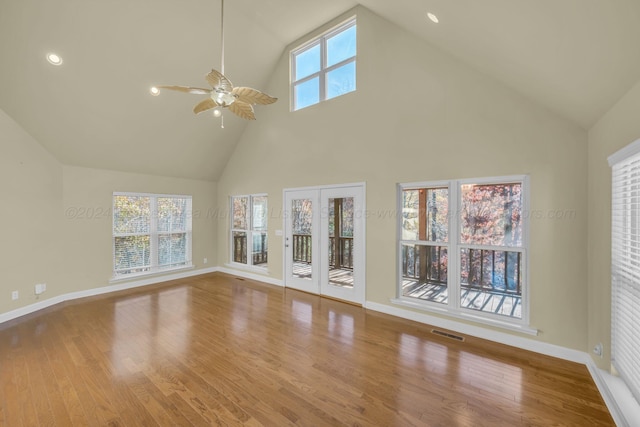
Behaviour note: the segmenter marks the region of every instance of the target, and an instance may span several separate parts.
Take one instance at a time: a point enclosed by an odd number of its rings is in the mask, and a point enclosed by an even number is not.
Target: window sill
[[[428,304],[406,300],[401,298],[395,298],[390,301],[394,304],[416,309],[426,312],[442,315],[463,320],[471,321],[503,329],[530,335],[537,336],[539,331],[526,325],[504,321],[464,312],[452,310],[446,307],[438,307]]]
[[[193,270],[195,266],[192,264],[182,266],[175,268],[171,268],[153,271],[154,272],[148,272],[138,273],[122,276],[116,276],[112,277],[109,281],[110,284],[123,282],[136,279],[166,275],[166,274],[189,270]]]

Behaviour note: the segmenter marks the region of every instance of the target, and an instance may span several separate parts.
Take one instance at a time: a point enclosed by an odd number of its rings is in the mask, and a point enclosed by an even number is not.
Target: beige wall
[[[111,205],[113,191],[193,195],[193,260],[196,269],[215,267],[217,257],[216,237],[217,233],[216,183],[212,182],[143,175],[67,166],[63,166],[0,109],[0,193],[3,201],[0,210],[0,223],[2,227],[2,242],[0,249],[0,314],[67,293],[108,286],[112,267],[111,230]],[[36,283],[47,283],[47,291],[37,299],[33,289]],[[11,301],[11,293],[17,289],[21,297],[16,301]],[[208,265],[203,264],[203,258],[208,258]]]
[[[598,343],[604,343],[604,359],[594,358],[601,368],[607,369],[610,363],[611,317],[611,172],[607,158],[618,150],[640,138],[640,121],[637,116],[640,109],[640,81],[589,130],[588,157],[589,178],[588,183],[589,209],[588,232],[589,239],[588,266],[589,301],[588,299],[589,325],[588,345],[590,349]]]
[[[112,274],[112,248],[111,244],[112,220],[110,215],[113,192],[139,192],[150,193],[192,195],[192,206],[194,214],[192,223],[193,229],[192,252],[195,268],[206,268],[215,266],[217,256],[216,247],[216,183],[212,182],[183,179],[65,166],[63,170],[64,205],[64,226],[67,251],[65,258],[65,269],[69,274],[65,284],[64,293],[106,286]],[[208,265],[203,264],[204,258],[208,259]]]
[[[396,223],[392,217],[378,218],[377,214],[396,210],[396,182],[529,174],[531,179],[531,208],[544,217],[531,221],[530,271],[531,325],[540,329],[539,340],[586,351],[587,337],[586,213],[587,143],[586,132],[533,103],[506,87],[458,62],[363,8],[357,8],[359,45],[357,92],[293,113],[289,112],[288,93],[289,59],[287,50],[281,57],[267,91],[280,99],[275,105],[257,108],[257,121],[248,127],[219,182],[218,191],[220,209],[228,209],[228,196],[235,194],[267,192],[272,215],[269,226],[269,277],[282,279],[282,237],[275,236],[275,229],[282,229],[282,192],[284,188],[354,182],[367,182],[367,209],[374,215],[367,221],[367,300],[388,305],[395,295]],[[228,220],[219,221],[219,265],[229,262]]]
[[[0,205],[0,224],[2,231],[0,250],[0,314],[33,303],[37,301],[34,291],[34,284],[44,283],[53,288],[62,284],[61,273],[63,239],[60,230],[62,214],[62,166],[14,121],[0,109],[0,194],[2,198]],[[11,291],[19,291],[19,299],[14,302],[11,298]]]

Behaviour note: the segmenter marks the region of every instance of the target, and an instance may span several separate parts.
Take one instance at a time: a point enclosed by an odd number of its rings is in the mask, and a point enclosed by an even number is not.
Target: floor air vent
[[[456,335],[442,331],[434,329],[433,330],[432,328],[431,333],[448,338],[461,342],[465,342],[465,338],[461,336]]]

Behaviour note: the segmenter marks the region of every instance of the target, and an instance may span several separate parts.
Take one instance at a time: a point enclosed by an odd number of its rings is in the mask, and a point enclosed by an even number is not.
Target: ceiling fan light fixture
[[[428,19],[432,21],[434,23],[439,23],[439,21],[438,17],[434,14],[430,12],[428,12],[427,15]]]
[[[150,88],[150,92],[152,96],[158,96],[160,92],[159,88],[158,88],[155,86],[154,86]]]
[[[167,89],[187,93],[203,95],[209,96],[194,106],[193,113],[198,114],[210,110],[214,110],[212,114],[216,117],[222,117],[222,109],[226,108],[238,117],[249,120],[255,120],[254,105],[266,105],[274,103],[277,99],[250,87],[234,87],[230,80],[224,76],[224,0],[220,0],[221,8],[221,23],[220,27],[221,33],[221,72],[214,69],[205,75],[205,79],[210,85],[211,89],[188,86],[164,85],[156,86],[150,90],[153,96],[157,95],[160,89]],[[224,127],[223,120],[220,127]]]
[[[216,90],[211,94],[211,98],[212,98],[216,104],[222,107],[226,107],[234,103],[236,99],[234,95],[228,92],[220,90]]]
[[[54,53],[48,53],[46,56],[48,62],[52,64],[53,65],[57,66],[61,65],[63,61],[62,58],[58,55]]]

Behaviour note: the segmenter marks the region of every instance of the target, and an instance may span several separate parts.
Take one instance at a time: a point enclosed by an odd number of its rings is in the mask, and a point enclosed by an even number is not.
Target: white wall
[[[66,246],[65,270],[69,273],[65,288],[66,293],[98,287],[107,286],[112,274],[112,223],[111,212],[113,192],[137,192],[167,194],[191,195],[194,215],[192,221],[193,232],[192,247],[193,262],[196,268],[207,268],[215,266],[217,256],[216,247],[217,222],[216,211],[216,183],[212,182],[146,175],[68,166],[64,166],[63,171],[64,205],[64,225]],[[208,264],[204,264],[203,259],[208,258]]]
[[[111,214],[112,195],[114,191],[193,195],[193,260],[196,269],[215,267],[217,258],[217,224],[218,220],[216,182],[172,178],[75,167],[62,165],[5,113],[0,110],[0,192],[2,199],[0,210],[0,223],[2,227],[2,243],[0,247],[0,315],[61,295],[108,286],[112,271]],[[36,298],[33,286],[38,283],[47,283],[47,292]],[[10,293],[16,289],[21,297],[13,302]],[[204,264],[203,259],[208,258],[208,264]]]
[[[64,242],[60,228],[62,216],[62,166],[12,119],[4,111],[0,110],[0,220],[2,229],[0,249],[0,314],[36,302],[34,284],[45,282],[54,288],[62,283],[62,257]],[[19,291],[19,299],[14,302],[11,298],[11,291]]]
[[[235,194],[268,193],[271,215],[269,226],[269,277],[282,279],[282,238],[275,235],[275,230],[282,228],[282,188],[365,181],[367,185],[367,209],[372,214],[367,223],[367,300],[388,305],[396,293],[396,225],[394,217],[377,217],[396,210],[396,183],[401,182],[523,174],[531,176],[531,208],[544,217],[532,220],[530,258],[531,324],[540,330],[539,340],[575,349],[586,350],[587,336],[586,214],[587,134],[582,129],[540,107],[495,81],[435,49],[364,8],[358,7],[358,71],[356,92],[295,112],[289,112],[289,55],[284,51],[266,92],[281,99],[275,104],[257,108],[257,121],[248,127],[220,179],[218,189],[220,209],[228,209],[228,197]],[[228,221],[220,221],[218,247],[220,266],[229,260]],[[348,18],[347,13],[333,22]]]
[[[629,92],[596,123],[589,132],[588,155],[589,178],[588,183],[589,209],[588,232],[589,239],[588,264],[588,275],[589,293],[588,344],[590,349],[598,343],[604,343],[604,358],[595,358],[601,369],[608,369],[610,361],[611,319],[611,170],[606,159],[618,150],[640,138],[640,121],[638,114],[640,110],[640,81]]]

